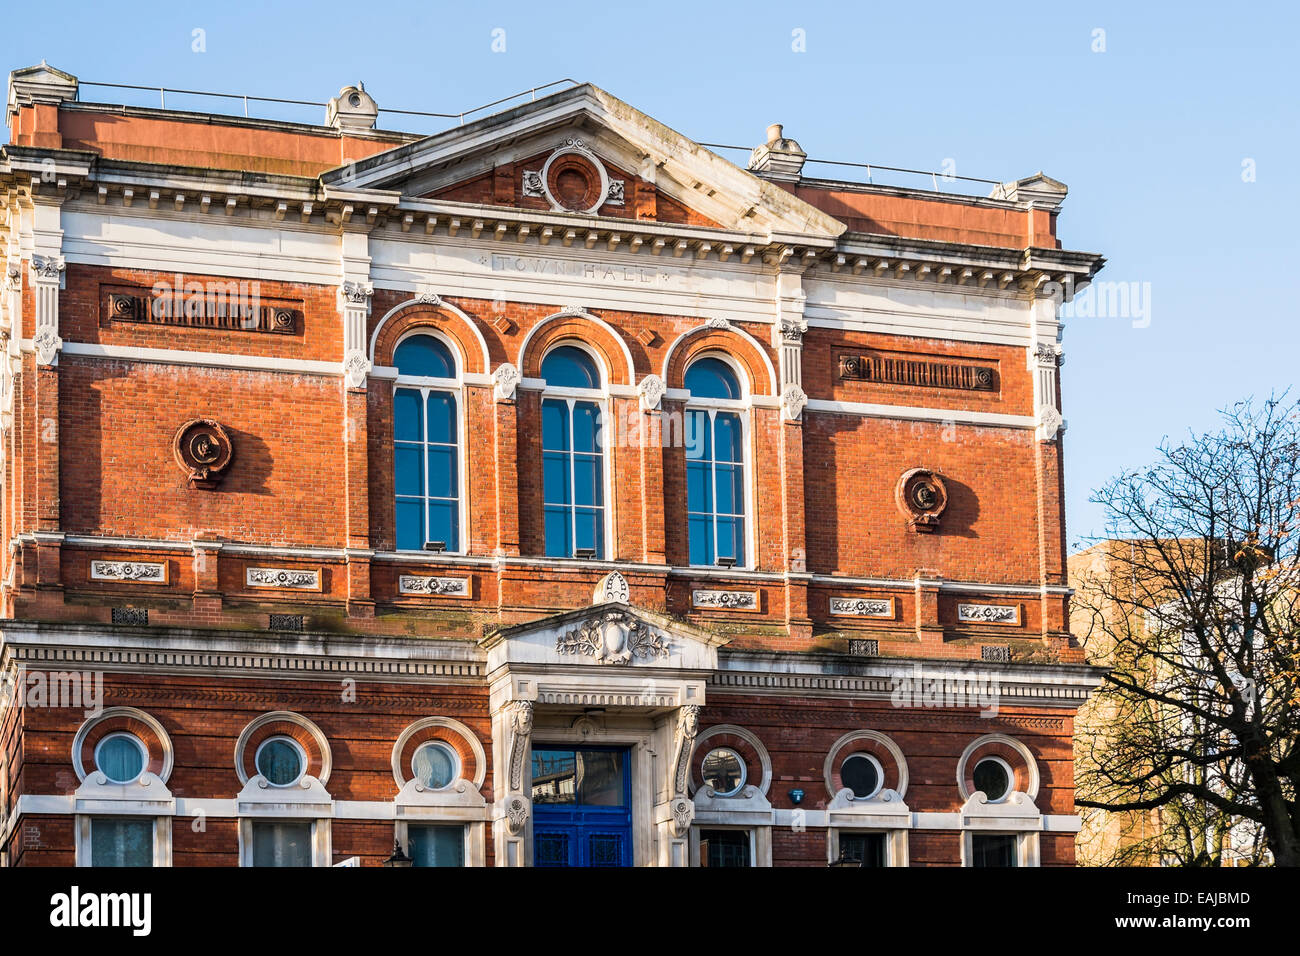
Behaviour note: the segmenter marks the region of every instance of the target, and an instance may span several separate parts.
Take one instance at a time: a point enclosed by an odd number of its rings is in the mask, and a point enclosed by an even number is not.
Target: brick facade
[[[10,175],[4,414],[0,569],[4,663],[11,684],[45,671],[100,677],[113,724],[67,706],[8,706],[0,723],[5,859],[12,866],[86,862],[77,829],[93,818],[94,734],[135,733],[168,800],[166,858],[175,865],[237,865],[253,819],[258,773],[246,737],[262,714],[289,712],[277,732],[302,746],[310,777],[336,804],[332,817],[313,817],[320,863],[383,861],[408,820],[467,821],[477,863],[529,862],[531,816],[517,829],[510,807],[528,786],[507,777],[522,700],[533,739],[632,745],[635,862],[695,863],[702,829],[743,826],[757,832],[753,863],[825,866],[837,831],[896,829],[911,865],[959,865],[979,828],[1019,833],[1022,863],[1073,864],[1071,716],[1095,678],[1067,630],[1055,315],[1040,288],[1099,268],[1098,257],[1060,251],[1050,187],[1022,180],[1023,198],[973,200],[765,177],[699,151],[694,167],[629,161],[653,122],[590,86],[545,100],[587,123],[579,153],[526,106],[473,124],[489,142],[519,136],[502,162],[437,158],[442,138],[208,118],[228,131],[214,142],[191,116],[139,109],[108,129],[94,106],[58,96],[63,80],[43,67],[15,73],[10,160],[69,165],[76,149],[122,164],[133,185],[69,171],[56,187]],[[393,413],[396,345],[424,331],[448,344],[455,361],[462,546],[444,554],[396,550]],[[601,367],[609,528],[597,560],[547,558],[543,517],[542,360],[550,348],[577,342]],[[693,361],[714,354],[735,365],[744,395],[745,561],[691,568],[687,543],[687,449],[671,439],[691,401],[683,377]],[[614,643],[641,632],[670,637],[647,704],[636,671],[560,655],[550,629],[585,608]],[[168,288],[289,310],[286,330],[210,318],[120,317],[116,295],[149,304]],[[731,805],[703,793],[694,738],[732,724],[752,782]],[[859,730],[882,736],[852,744],[903,758],[874,799],[846,792],[823,768],[837,741]],[[470,787],[462,802],[402,790],[414,742],[446,738]],[[966,778],[985,751],[963,752],[986,737],[1014,770],[1015,823],[981,818]],[[179,429],[192,420],[219,422],[234,450],[213,487],[198,486],[172,449]],[[994,716],[967,699],[898,700],[897,685],[919,666],[1001,687]],[[915,468],[938,477],[947,503],[932,530],[907,509],[899,483]],[[600,173],[622,185],[589,214],[562,206]],[[846,375],[845,359],[865,355],[898,364],[898,381]],[[580,181],[531,186],[527,175],[569,154]],[[958,366],[989,370],[987,388],[936,386]],[[756,597],[752,608],[702,605],[701,590]],[[455,580],[446,594],[410,592],[409,577]],[[401,734],[427,717],[440,722],[393,757]],[[612,618],[592,593],[624,581]],[[297,585],[256,582],[257,568],[303,576]],[[877,601],[873,614],[835,613],[835,603]],[[228,169],[250,170],[243,192],[230,188]],[[905,800],[907,825],[880,822]],[[525,649],[552,642],[549,664]]]

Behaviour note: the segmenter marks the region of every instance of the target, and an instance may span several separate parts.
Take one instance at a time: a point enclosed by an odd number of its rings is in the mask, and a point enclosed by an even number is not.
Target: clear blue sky
[[[1074,319],[1066,325],[1065,391],[1068,531],[1071,543],[1102,528],[1088,492],[1118,470],[1147,461],[1160,438],[1214,425],[1216,409],[1246,395],[1286,388],[1297,379],[1300,244],[1294,221],[1300,210],[1300,15],[1291,3],[1175,4],[1092,3],[1068,10],[1056,3],[677,3],[594,5],[534,3],[138,3],[66,2],[44,15],[29,12],[0,37],[4,70],[45,60],[86,80],[162,85],[322,101],[360,78],[382,106],[453,113],[563,76],[594,82],[693,139],[755,145],[769,122],[781,122],[812,156],[935,170],[951,157],[959,174],[1009,180],[1041,170],[1071,187],[1059,227],[1066,246],[1106,255],[1105,280],[1150,283],[1151,325],[1137,329],[1129,319]],[[381,117],[382,125],[432,131],[436,126]],[[123,98],[120,93],[87,89],[85,99]],[[491,50],[496,29],[505,30],[505,53]],[[794,30],[804,30],[806,51],[792,51]],[[1105,52],[1092,52],[1098,27],[1105,31]],[[203,29],[205,52],[193,52],[195,28]],[[1255,182],[1242,181],[1246,159],[1254,160]],[[285,118],[322,120],[310,109]],[[170,106],[210,109],[178,98]]]

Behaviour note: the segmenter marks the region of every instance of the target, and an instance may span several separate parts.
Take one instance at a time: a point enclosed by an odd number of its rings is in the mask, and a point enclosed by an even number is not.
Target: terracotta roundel
[[[914,468],[901,475],[896,491],[896,497],[899,507],[909,519],[909,525],[919,533],[933,532],[938,528],[940,517],[947,505],[948,498],[945,484],[937,473],[922,468]]]
[[[233,457],[233,443],[224,429],[217,421],[202,419],[187,421],[177,430],[173,442],[173,452],[178,465],[187,474],[189,487],[210,490],[218,485]]]

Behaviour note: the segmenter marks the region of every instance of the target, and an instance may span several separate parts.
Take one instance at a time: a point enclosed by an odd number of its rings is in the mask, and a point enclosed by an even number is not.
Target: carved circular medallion
[[[914,468],[901,475],[896,491],[897,502],[904,514],[908,516],[910,525],[919,532],[932,531],[938,527],[940,517],[947,505],[947,491],[942,479],[934,472],[921,468]]]
[[[173,452],[178,465],[187,474],[190,487],[208,489],[216,487],[233,457],[233,443],[222,426],[216,421],[199,419],[185,422],[176,433],[173,442]]]
[[[542,195],[557,210],[594,214],[606,201],[610,188],[609,175],[600,160],[578,138],[567,141],[550,155],[539,174]]]

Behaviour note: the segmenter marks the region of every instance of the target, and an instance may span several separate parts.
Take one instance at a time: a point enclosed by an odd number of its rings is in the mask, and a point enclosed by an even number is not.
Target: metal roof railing
[[[94,87],[120,89],[158,93],[160,108],[167,109],[167,94],[206,97],[242,101],[244,118],[251,118],[249,103],[265,103],[323,108],[327,106],[326,102],[185,89],[90,81],[79,81],[78,101],[81,87]],[[528,89],[458,113],[410,110],[380,107],[378,112],[402,115],[457,120],[459,125],[463,125],[467,117],[526,96],[536,101],[538,93],[565,84],[572,86],[581,85],[578,81],[567,77]]]

